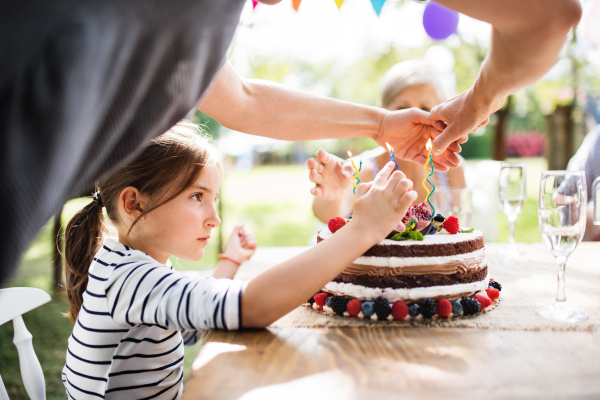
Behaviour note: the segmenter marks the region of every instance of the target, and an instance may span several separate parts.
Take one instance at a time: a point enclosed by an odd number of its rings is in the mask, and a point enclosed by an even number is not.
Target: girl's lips
[[[199,241],[203,242],[207,242],[208,240],[209,238],[210,240],[210,236],[202,238],[198,238]]]

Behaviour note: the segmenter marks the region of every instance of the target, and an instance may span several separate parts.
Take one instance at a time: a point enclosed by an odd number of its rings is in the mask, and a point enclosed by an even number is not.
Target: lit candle
[[[394,162],[397,169],[400,170],[399,166],[396,162],[395,160],[394,151],[393,147],[386,142],[386,146],[387,146],[389,151],[391,152],[390,161]]]
[[[352,154],[349,150],[347,153],[351,160],[352,165],[354,169],[355,173],[352,177],[351,180],[352,185],[354,186],[353,190],[354,194],[356,194],[356,190],[358,187],[359,182],[360,184],[360,179],[358,175],[362,168],[362,158],[361,158],[359,166],[359,168],[357,168],[352,158]],[[356,179],[356,182],[353,181]]]
[[[433,164],[431,150],[432,152],[432,143],[430,138],[426,144],[426,148],[429,154],[429,159],[426,159],[424,166],[424,170],[429,175],[425,177],[422,182],[422,186],[426,189],[427,195],[423,202],[427,201],[430,206],[432,210],[432,215],[430,219],[431,221],[435,214],[435,209],[430,200],[431,196],[435,190],[435,185],[431,182],[429,178],[434,174],[434,168]],[[425,183],[426,181],[430,183],[432,187],[432,191],[430,192]],[[427,165],[429,161],[431,168],[431,174],[427,169]]]

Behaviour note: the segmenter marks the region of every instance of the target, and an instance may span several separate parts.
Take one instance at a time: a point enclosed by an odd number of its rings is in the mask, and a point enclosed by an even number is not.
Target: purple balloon
[[[459,20],[459,15],[456,11],[452,10],[432,1],[426,5],[423,16],[423,23],[425,30],[430,37],[435,40],[441,40],[445,39],[456,32]]]

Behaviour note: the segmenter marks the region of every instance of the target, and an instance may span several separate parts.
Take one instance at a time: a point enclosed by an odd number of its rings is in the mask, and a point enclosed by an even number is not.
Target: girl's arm
[[[242,297],[242,326],[247,327],[265,327],[301,304],[318,291],[367,250],[388,235],[405,214],[409,206],[416,198],[416,193],[412,190],[412,182],[406,178],[402,172],[396,171],[390,175],[394,167],[394,163],[388,163],[380,172],[372,183],[360,184],[354,205],[354,217],[348,224],[339,230],[331,237],[305,252],[269,270],[247,283],[244,287]]]
[[[218,279],[220,278],[233,279],[241,263],[249,259],[254,253],[257,246],[257,242],[255,236],[251,233],[246,231],[243,227],[243,225],[237,225],[234,229],[226,245],[223,253],[224,257],[218,264],[213,274],[213,277]]]

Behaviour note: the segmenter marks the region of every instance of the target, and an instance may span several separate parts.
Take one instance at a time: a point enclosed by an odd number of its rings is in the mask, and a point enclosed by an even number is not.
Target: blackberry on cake
[[[332,296],[331,299],[331,304],[330,308],[334,311],[334,313],[340,316],[343,316],[344,312],[346,312],[346,308],[347,304],[350,300],[350,299],[340,296]]]
[[[472,298],[464,298],[462,299],[461,300],[461,304],[463,308],[463,311],[464,315],[472,315],[477,313],[480,311],[481,307],[480,303],[476,300]]]
[[[382,297],[379,297],[375,299],[374,304],[374,310],[379,320],[383,320],[388,318],[388,317],[391,313],[391,308],[388,300]]]
[[[500,283],[494,280],[490,280],[489,285],[489,287],[496,289],[499,291],[503,290],[502,289],[502,287]]]
[[[420,302],[419,307],[420,311],[424,318],[431,318],[435,315],[437,314],[437,304],[434,300],[430,299],[425,299]]]

